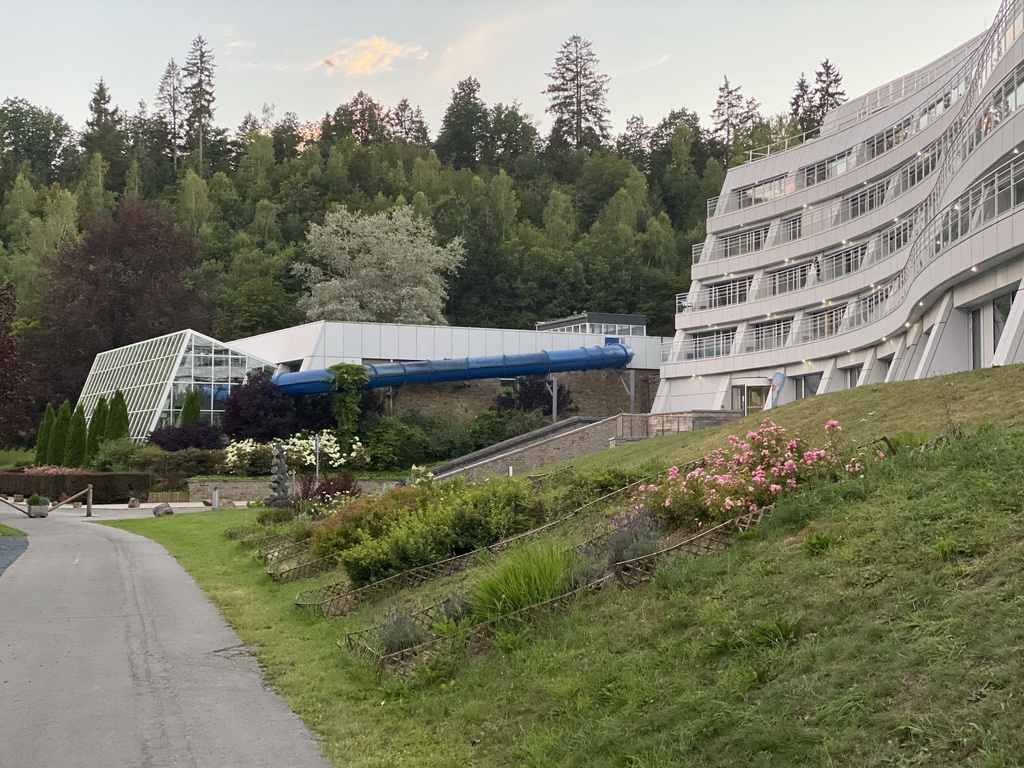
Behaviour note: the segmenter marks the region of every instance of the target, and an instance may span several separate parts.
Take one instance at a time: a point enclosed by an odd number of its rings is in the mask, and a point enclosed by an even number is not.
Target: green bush
[[[498,566],[494,571],[476,583],[469,595],[473,616],[482,621],[491,620],[562,595],[571,589],[571,576],[574,570],[574,557],[566,552],[558,549],[550,541],[514,549]]]
[[[381,495],[362,498],[346,506],[326,519],[315,524],[312,531],[313,552],[316,557],[324,557],[330,554],[341,553],[363,539],[382,536],[391,526],[425,506],[433,496],[432,490],[424,487],[397,488]]]
[[[272,508],[264,510],[257,515],[256,522],[261,525],[273,525],[290,522],[294,520],[295,516],[292,510],[287,508]]]
[[[143,466],[143,446],[134,442],[128,437],[121,437],[105,441],[100,447],[93,461],[93,468],[99,471],[110,472],[130,472],[139,469]]]
[[[39,506],[41,503],[41,496],[37,493],[33,493],[28,498],[26,503],[30,506]]]
[[[396,608],[386,613],[379,629],[381,645],[384,654],[388,655],[417,646],[426,639],[424,630],[416,623],[411,611]]]
[[[469,484],[460,478],[431,486],[402,489],[414,503],[395,510],[396,499],[386,502],[355,504],[336,517],[320,523],[314,535],[314,551],[320,556],[334,552],[341,552],[341,561],[354,586],[361,586],[406,570],[483,548],[502,538],[529,527],[533,510],[529,505],[525,487],[517,478],[492,479],[480,484]],[[385,503],[390,506],[383,515],[378,507]],[[348,522],[346,516],[359,516]]]

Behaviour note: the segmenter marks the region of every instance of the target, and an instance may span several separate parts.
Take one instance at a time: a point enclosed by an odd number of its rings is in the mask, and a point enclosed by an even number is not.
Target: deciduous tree
[[[15,290],[12,284],[0,285],[0,362],[0,430],[0,446],[7,445],[24,430],[28,428],[29,408],[32,396],[26,364],[21,354],[20,346],[13,334],[12,324],[15,316]]]
[[[395,210],[362,217],[344,207],[327,215],[323,225],[310,225],[307,250],[317,261],[318,266],[299,264],[294,269],[305,281],[310,294],[299,300],[299,306],[310,320],[437,324],[446,324],[442,311],[448,291],[446,276],[454,273],[463,261],[464,253],[461,238],[456,238],[444,246],[437,244],[437,233],[430,224],[413,215],[411,207],[405,206]]]

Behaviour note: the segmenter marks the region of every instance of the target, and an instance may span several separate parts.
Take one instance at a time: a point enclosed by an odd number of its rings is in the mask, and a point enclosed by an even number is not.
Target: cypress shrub
[[[107,441],[130,436],[130,425],[127,407],[124,395],[121,390],[117,390],[109,403],[105,433],[105,440]]]
[[[89,462],[95,457],[100,445],[105,439],[105,434],[108,410],[107,402],[105,397],[101,395],[93,411],[88,427],[86,457]]]
[[[46,464],[54,466],[62,466],[66,449],[68,435],[71,419],[71,410],[69,402],[65,400],[60,407],[55,418],[48,440]]]
[[[186,393],[176,426],[182,427],[200,420],[201,416],[201,411],[199,395],[196,390],[191,389]]]
[[[69,467],[81,467],[85,464],[87,445],[87,426],[83,408],[80,404],[75,410],[71,418],[64,458],[63,465]]]
[[[49,438],[56,415],[51,403],[47,402],[45,412],[37,434],[35,450],[35,465],[40,466],[47,464]]]

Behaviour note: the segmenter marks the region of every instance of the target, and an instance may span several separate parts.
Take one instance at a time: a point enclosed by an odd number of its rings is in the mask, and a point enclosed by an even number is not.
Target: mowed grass
[[[27,535],[24,532],[12,527],[6,525],[0,524],[0,535],[12,536],[19,537],[23,537]]]
[[[844,439],[865,442],[907,431],[925,432],[933,437],[943,434],[958,423],[971,433],[981,424],[990,423],[1024,430],[1024,408],[1020,407],[1020,388],[1024,375],[1024,364],[952,374],[922,380],[870,385],[847,391],[811,397],[764,412],[756,413],[722,427],[683,433],[622,445],[587,456],[548,466],[539,472],[553,471],[570,464],[582,471],[593,471],[616,467],[664,467],[697,459],[724,445],[729,434],[744,434],[768,417],[789,431],[806,438],[812,446],[825,442],[823,427],[827,420],[835,419],[842,425]]]
[[[773,518],[723,553],[665,565],[648,588],[587,598],[567,613],[506,631],[499,648],[477,659],[450,658],[425,665],[412,680],[376,679],[366,665],[335,644],[346,629],[358,626],[365,616],[329,621],[300,613],[290,603],[299,586],[272,584],[249,553],[223,536],[224,529],[252,518],[246,509],[116,523],[158,540],[191,572],[247,643],[254,646],[271,682],[323,741],[327,756],[338,766],[567,766],[652,768],[674,766],[962,766],[1013,768],[1024,754],[1024,675],[1020,664],[1024,625],[1024,437],[1009,430],[982,430],[982,434],[927,453],[905,451],[841,485],[822,485],[783,500]]]
[[[0,469],[7,469],[19,466],[33,463],[34,459],[34,452],[20,449],[0,449]]]

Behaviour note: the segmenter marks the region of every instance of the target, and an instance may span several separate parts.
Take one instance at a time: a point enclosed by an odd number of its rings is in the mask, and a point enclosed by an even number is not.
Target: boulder
[[[220,500],[218,509],[232,509],[236,508],[235,502],[230,500]]]
[[[127,505],[129,509],[134,509],[139,508],[140,502],[138,498],[133,497],[128,500]]]
[[[212,507],[212,501],[213,500],[204,498],[202,501],[203,505],[208,507]]]
[[[13,500],[16,503],[24,503],[25,501],[25,497],[21,494],[15,494]]]
[[[174,514],[173,510],[169,504],[165,502],[158,505],[153,509],[153,516],[160,517]]]

